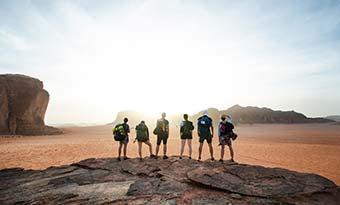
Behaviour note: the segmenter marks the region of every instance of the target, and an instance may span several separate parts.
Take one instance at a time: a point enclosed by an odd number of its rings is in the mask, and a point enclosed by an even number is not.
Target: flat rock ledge
[[[21,168],[7,169],[0,170],[0,204],[156,204],[260,204],[324,204],[331,205],[340,204],[340,188],[333,182],[321,176],[314,174],[300,173],[280,168],[271,168],[226,162],[208,161],[200,162],[186,158],[182,159],[173,156],[166,160],[145,158],[141,161],[135,158],[122,161],[118,161],[114,158],[87,159],[74,164],[48,168],[44,170],[25,170]]]

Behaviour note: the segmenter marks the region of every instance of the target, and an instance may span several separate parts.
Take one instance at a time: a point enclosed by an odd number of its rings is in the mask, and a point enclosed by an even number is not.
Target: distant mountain
[[[340,122],[340,115],[333,115],[331,116],[327,116],[326,119],[333,120],[339,122]]]
[[[235,105],[230,108],[221,112],[229,114],[235,122],[240,123],[252,124],[253,123],[281,123],[285,124],[304,123],[323,123],[332,122],[333,120],[322,118],[309,118],[302,114],[294,111],[275,111],[271,109],[267,108],[252,107],[250,106],[246,107],[242,107],[238,105]]]
[[[235,105],[225,110],[219,110],[215,108],[211,108],[207,109],[209,115],[213,120],[216,123],[220,121],[220,116],[225,113],[231,116],[235,124],[239,123],[244,124],[253,124],[257,123],[262,124],[270,123],[271,124],[278,123],[285,124],[308,123],[324,123],[335,122],[331,119],[319,118],[309,118],[302,114],[294,111],[277,111],[267,108],[252,107],[252,106],[243,107],[239,105]],[[124,117],[129,117],[129,124],[134,126],[140,122],[141,120],[145,120],[148,125],[152,128],[156,124],[156,120],[161,117],[151,117],[139,112],[133,111],[123,111],[118,113],[116,118],[114,122],[109,124],[114,124],[121,123]],[[182,119],[182,114],[167,116],[171,126],[178,126]],[[189,119],[196,123],[198,118],[202,115],[204,111],[201,111],[193,115],[189,116]]]

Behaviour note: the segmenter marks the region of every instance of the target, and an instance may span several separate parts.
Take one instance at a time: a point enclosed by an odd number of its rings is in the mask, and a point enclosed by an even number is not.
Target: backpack
[[[137,125],[135,129],[136,129],[136,138],[139,140],[144,141],[148,140],[148,129],[146,125],[140,124],[138,125]]]
[[[227,134],[227,127],[226,123],[221,122],[219,127],[220,131],[220,134],[221,136],[229,134],[228,132]]]
[[[121,141],[125,139],[126,138],[126,134],[125,129],[123,124],[119,124],[115,126],[113,130],[114,140],[117,141]]]
[[[198,130],[200,134],[205,136],[206,135],[211,135],[210,130],[211,125],[212,127],[212,121],[210,117],[206,116],[203,116],[198,119]]]
[[[193,122],[187,121],[183,121],[183,125],[181,127],[181,132],[184,133],[182,134],[187,136],[192,134],[192,129],[193,131],[194,127],[192,123]]]
[[[232,140],[237,140],[235,139],[239,136],[237,134],[232,131],[232,128],[231,130],[229,129],[228,131],[227,123],[225,123],[221,122],[219,126],[219,135],[222,136],[228,135]]]

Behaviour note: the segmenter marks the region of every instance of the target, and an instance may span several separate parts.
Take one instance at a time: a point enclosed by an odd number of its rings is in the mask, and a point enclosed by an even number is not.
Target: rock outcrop
[[[0,75],[0,134],[5,135],[34,135],[57,134],[61,133],[61,131],[53,127],[45,126],[44,119],[49,100],[49,95],[47,91],[43,89],[43,83],[37,79],[22,75],[7,74],[5,75]]]
[[[0,204],[96,204],[100,203],[113,204],[250,204],[340,204],[340,188],[331,181],[321,176],[313,174],[299,173],[279,168],[271,168],[224,162],[225,163],[208,161],[200,162],[186,158],[171,157],[167,160],[144,158],[143,162],[138,159],[130,159],[120,162],[113,158],[99,159],[88,159],[74,164],[57,167],[52,167],[45,170],[24,170],[19,168],[0,170]]]

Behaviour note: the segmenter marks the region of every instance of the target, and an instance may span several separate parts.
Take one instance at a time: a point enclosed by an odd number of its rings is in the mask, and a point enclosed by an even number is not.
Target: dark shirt
[[[124,130],[126,134],[127,137],[128,135],[129,132],[130,134],[130,129],[128,124],[127,123],[123,123]]]

